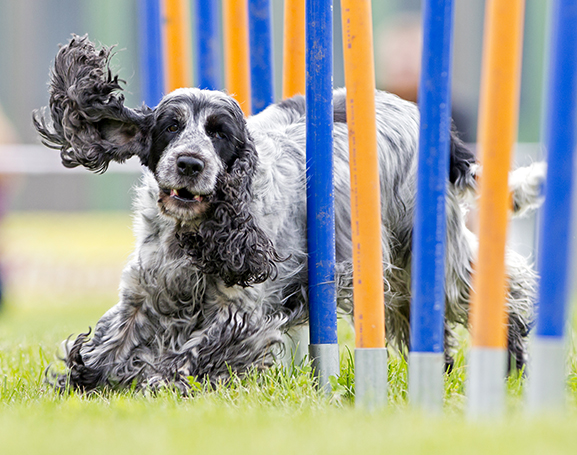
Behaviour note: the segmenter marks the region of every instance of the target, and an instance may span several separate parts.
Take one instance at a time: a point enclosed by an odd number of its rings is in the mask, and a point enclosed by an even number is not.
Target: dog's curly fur
[[[104,173],[110,161],[123,161],[136,154],[146,168],[135,200],[136,249],[122,275],[119,303],[100,319],[91,338],[87,332],[67,343],[66,362],[70,372],[50,378],[57,387],[89,390],[102,386],[156,386],[171,383],[186,392],[189,375],[214,381],[227,377],[230,370],[238,372],[271,365],[285,331],[307,321],[307,276],[305,162],[305,101],[301,96],[273,105],[260,114],[245,120],[237,103],[225,93],[183,88],[165,96],[157,108],[125,108],[119,80],[108,68],[110,49],[97,50],[86,37],[75,37],[57,54],[50,86],[50,110],[34,113],[34,123],[46,145],[59,149],[65,167],[81,166]],[[403,351],[409,343],[411,247],[419,115],[416,106],[388,93],[376,92],[382,211],[383,247],[387,338]],[[446,358],[450,364],[454,324],[466,325],[476,240],[465,226],[464,194],[474,191],[476,166],[474,157],[453,134],[447,201],[446,313]],[[336,280],[339,309],[352,314],[352,272],[348,148],[344,90],[334,92],[334,171],[336,226]],[[509,279],[509,353],[520,368],[525,360],[525,340],[533,319],[535,275],[528,262],[510,250],[506,253]],[[543,168],[535,165],[514,182],[515,211],[536,204]]]

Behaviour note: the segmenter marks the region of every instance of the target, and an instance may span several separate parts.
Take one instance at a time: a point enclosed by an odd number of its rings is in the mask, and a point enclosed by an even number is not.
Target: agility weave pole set
[[[480,189],[479,257],[475,269],[470,319],[472,340],[467,387],[469,415],[473,417],[498,415],[504,411],[507,330],[506,285],[504,259],[509,210],[508,175],[517,130],[523,29],[524,0],[488,0],[486,6],[479,128],[479,157],[483,167]],[[445,201],[448,177],[451,118],[451,82],[454,0],[423,0],[423,52],[419,99],[421,117],[412,267],[411,348],[409,355],[409,399],[416,407],[438,412],[443,405],[445,277]],[[538,261],[540,280],[538,315],[529,371],[529,402],[531,409],[560,409],[565,401],[565,333],[569,296],[569,265],[577,86],[577,0],[555,0],[551,9],[548,80],[543,142],[548,162],[546,198],[541,219]],[[283,98],[306,93],[307,105],[307,194],[309,259],[310,353],[320,386],[328,390],[330,376],[339,374],[336,316],[332,144],[333,107],[332,94],[332,0],[285,0]],[[373,409],[387,404],[387,352],[385,344],[383,271],[374,94],[371,0],[341,0],[350,156],[354,282],[356,404]],[[196,55],[197,87],[215,89],[225,88],[240,103],[245,115],[259,112],[274,101],[270,0],[222,0],[225,79],[222,85],[217,1],[195,0]],[[147,0],[141,3],[141,45],[144,99],[154,107],[165,93],[192,84],[191,32],[188,0]]]

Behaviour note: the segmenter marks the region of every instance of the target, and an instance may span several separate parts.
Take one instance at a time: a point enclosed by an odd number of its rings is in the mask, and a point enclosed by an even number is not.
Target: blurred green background
[[[25,143],[36,143],[36,136],[31,126],[30,111],[46,104],[48,99],[46,87],[48,71],[59,44],[67,41],[71,33],[82,34],[88,33],[93,41],[107,45],[117,45],[118,54],[114,61],[118,64],[121,77],[127,81],[126,94],[128,106],[136,106],[141,103],[137,36],[138,0],[0,0],[0,103],[14,126],[20,140]],[[478,99],[484,8],[484,0],[455,1],[454,77],[453,86],[454,101],[472,118],[470,122],[474,130]],[[527,0],[523,63],[523,83],[521,101],[520,142],[533,142],[539,140],[540,107],[545,29],[548,3],[541,0]],[[420,0],[373,0],[373,12],[377,66],[377,80],[381,88],[387,88],[382,76],[390,62],[381,52],[385,45],[383,36],[389,28],[402,18],[420,12]],[[283,19],[283,0],[272,0],[274,28],[276,93],[279,98],[281,90]],[[340,23],[340,0],[334,0],[335,54],[334,86],[338,87],[344,85]]]
[[[142,103],[140,81],[138,29],[139,0],[0,0],[0,144],[40,144],[31,122],[31,112],[48,103],[47,85],[49,70],[60,43],[66,43],[72,33],[81,35],[88,33],[92,40],[107,46],[116,45],[117,52],[112,64],[126,82],[125,93],[128,106],[135,107]],[[11,210],[52,210],[65,211],[88,210],[129,210],[131,197],[129,191],[138,178],[138,165],[102,176],[94,176],[86,172],[74,173],[57,168],[57,153],[46,149],[43,157],[14,150],[11,154],[0,148],[0,173],[11,175],[11,181],[2,185],[3,206]],[[474,142],[476,134],[484,8],[484,0],[456,1],[454,51],[453,94],[454,114],[466,142]],[[398,31],[405,24],[419,21],[420,0],[379,0],[373,2],[377,86],[400,93],[392,74],[399,65],[419,64],[418,45]],[[541,0],[527,0],[519,134],[519,142],[537,142],[539,138],[541,110],[541,95],[547,3]],[[283,0],[272,0],[275,55],[274,67],[276,95],[280,99],[282,70]],[[344,86],[342,56],[342,36],[340,24],[340,0],[334,0],[334,86]],[[410,72],[401,75],[412,85],[417,75]],[[47,159],[53,164],[48,173],[42,162]],[[16,172],[12,169],[17,158],[21,161]]]

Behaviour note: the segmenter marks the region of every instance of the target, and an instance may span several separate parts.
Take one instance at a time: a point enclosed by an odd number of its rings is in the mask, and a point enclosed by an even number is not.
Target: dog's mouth
[[[210,195],[204,194],[197,194],[185,188],[160,188],[158,203],[161,209],[164,214],[181,221],[191,221],[196,219],[206,211],[209,206],[209,201]]]
[[[190,203],[192,204],[197,203],[201,203],[205,200],[206,196],[198,194],[194,194],[185,188],[177,189],[172,189],[162,189],[162,193],[163,192],[171,198],[184,203]]]

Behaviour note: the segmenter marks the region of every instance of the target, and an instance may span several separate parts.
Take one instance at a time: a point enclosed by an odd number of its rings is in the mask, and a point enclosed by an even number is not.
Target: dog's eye
[[[167,132],[174,133],[178,132],[179,128],[177,124],[173,124],[169,126],[166,129]]]
[[[226,138],[226,136],[222,131],[218,130],[209,130],[211,129],[207,130],[207,133],[211,138],[224,139]]]

